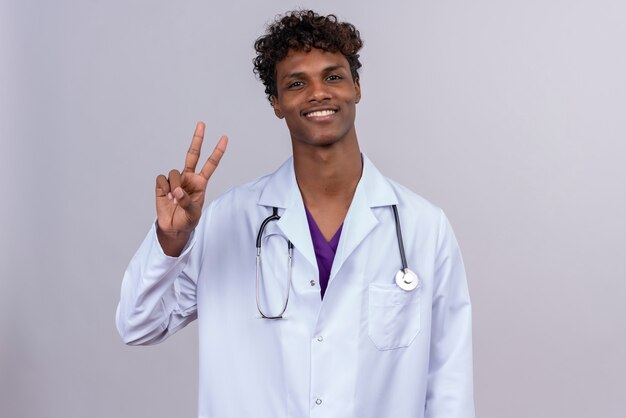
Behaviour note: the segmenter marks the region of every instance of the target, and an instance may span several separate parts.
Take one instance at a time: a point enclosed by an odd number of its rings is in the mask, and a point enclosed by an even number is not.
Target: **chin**
[[[345,134],[339,134],[336,132],[330,133],[332,132],[324,133],[319,132],[315,135],[301,136],[303,142],[310,145],[327,147],[341,142],[347,139],[349,135]]]
[[[340,142],[339,138],[333,137],[323,137],[321,138],[315,138],[304,141],[307,144],[311,146],[324,147],[329,147],[336,144]]]

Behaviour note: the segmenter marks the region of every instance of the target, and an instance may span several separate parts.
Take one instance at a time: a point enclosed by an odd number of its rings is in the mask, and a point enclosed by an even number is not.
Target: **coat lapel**
[[[396,204],[398,200],[389,182],[376,168],[367,157],[363,155],[363,172],[344,222],[340,240],[330,276],[331,281],[348,258],[376,226],[379,222],[371,208]],[[317,269],[317,263],[301,194],[296,182],[293,164],[293,158],[289,158],[275,173],[271,174],[261,194],[258,204],[264,206],[282,208],[281,219],[275,224],[294,245],[297,250]]]
[[[380,173],[367,157],[363,155],[363,172],[344,222],[339,244],[330,275],[331,282],[348,258],[376,226],[379,222],[372,210],[373,207],[388,206],[398,203],[397,197],[386,178]]]
[[[307,221],[303,202],[300,191],[297,185],[293,164],[293,158],[289,158],[276,172],[271,175],[261,194],[258,204],[269,207],[283,208],[284,212],[279,211],[280,219],[275,224],[282,232],[293,244],[296,249],[317,269],[317,264]]]

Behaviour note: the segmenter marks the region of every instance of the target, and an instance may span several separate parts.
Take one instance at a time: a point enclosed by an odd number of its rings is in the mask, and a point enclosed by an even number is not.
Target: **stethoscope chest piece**
[[[412,271],[407,268],[398,271],[396,275],[396,284],[402,289],[406,291],[411,291],[417,288],[420,281],[417,275]]]

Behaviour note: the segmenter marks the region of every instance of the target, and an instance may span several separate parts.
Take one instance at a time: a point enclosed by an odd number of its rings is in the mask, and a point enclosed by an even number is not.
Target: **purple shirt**
[[[314,219],[308,209],[305,206],[306,214],[319,271],[319,282],[321,290],[321,298],[323,299],[328,283],[334,258],[339,241],[343,224],[342,224],[328,243],[319,229]]]

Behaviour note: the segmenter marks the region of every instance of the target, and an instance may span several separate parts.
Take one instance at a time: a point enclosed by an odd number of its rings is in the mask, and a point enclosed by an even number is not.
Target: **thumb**
[[[197,218],[197,206],[195,202],[191,198],[184,190],[182,187],[177,187],[173,192],[174,198],[175,196],[176,201],[181,208],[185,210],[190,218],[195,219]]]

